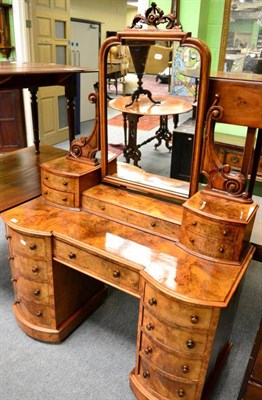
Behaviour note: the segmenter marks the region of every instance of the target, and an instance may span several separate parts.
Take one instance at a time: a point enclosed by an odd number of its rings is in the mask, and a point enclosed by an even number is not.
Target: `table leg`
[[[33,129],[34,141],[36,155],[40,153],[39,147],[40,145],[39,134],[39,123],[38,114],[37,95],[38,87],[32,87],[28,88],[31,95],[31,107],[32,115]]]
[[[137,124],[140,116],[139,115],[131,114],[126,114],[129,126],[128,127],[128,139],[127,144],[123,152],[123,154],[125,158],[127,163],[129,163],[131,158],[134,162],[134,165],[138,166],[138,161],[141,160],[141,153],[137,145]]]
[[[168,150],[170,150],[172,149],[172,145],[170,145],[170,144],[172,140],[172,135],[168,128],[168,117],[167,115],[164,115],[160,116],[160,126],[156,133],[155,137],[158,141],[157,145],[156,143],[155,145],[155,149],[161,145],[163,139],[165,142],[165,144]]]
[[[65,86],[65,93],[67,100],[67,110],[68,120],[69,134],[69,138],[70,144],[75,138],[75,107],[76,87],[76,77],[74,74],[68,81]]]

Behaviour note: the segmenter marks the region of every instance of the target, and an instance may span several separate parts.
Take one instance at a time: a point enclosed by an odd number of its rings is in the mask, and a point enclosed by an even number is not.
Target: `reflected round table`
[[[138,100],[134,101],[132,105],[126,107],[131,101],[131,96],[124,97],[119,97],[114,99],[109,102],[109,106],[114,109],[122,112],[123,116],[124,137],[125,145],[123,154],[128,164],[132,158],[134,165],[138,165],[139,160],[141,160],[141,154],[140,147],[150,142],[155,139],[159,142],[155,143],[155,148],[161,145],[163,139],[167,148],[171,150],[170,141],[171,143],[172,135],[168,128],[168,116],[172,116],[174,117],[180,114],[186,113],[192,110],[192,104],[189,102],[174,96],[166,96],[168,97],[158,96],[154,97],[154,100],[161,102],[157,104],[152,103],[147,96],[140,96]],[[137,144],[137,137],[138,121],[141,116],[160,116],[160,126],[155,135],[151,137],[139,144]]]

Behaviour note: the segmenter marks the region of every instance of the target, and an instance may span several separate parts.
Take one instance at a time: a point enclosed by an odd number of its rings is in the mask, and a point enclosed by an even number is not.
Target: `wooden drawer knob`
[[[193,349],[195,347],[195,343],[192,339],[188,339],[190,340],[187,340],[186,344],[188,349]]]
[[[236,157],[232,156],[234,157],[231,157],[231,161],[236,164],[237,163],[239,162],[239,158],[235,156]]]
[[[5,235],[6,240],[7,240],[11,239],[11,235]]]
[[[197,221],[192,221],[192,226],[196,226],[197,225]]]
[[[17,282],[17,279],[15,278],[11,278],[11,283]]]
[[[68,201],[67,200],[67,197],[63,197],[62,200],[64,202]]]
[[[48,176],[45,176],[44,179],[47,180],[48,180]]]
[[[154,329],[154,325],[150,322],[147,324],[146,323],[146,328],[149,332],[150,331]]]
[[[40,294],[40,289],[36,289],[34,292],[35,297],[36,296],[39,296]]]
[[[186,374],[189,372],[189,367],[187,365],[183,365],[182,367],[182,371],[185,375]]]
[[[102,206],[100,207],[103,212],[105,210],[105,206]]]
[[[146,380],[146,378],[150,377],[150,375],[149,371],[145,371],[143,372],[143,376]]]
[[[70,259],[72,259],[76,258],[76,254],[74,252],[70,252],[69,255],[68,255]]]
[[[178,392],[177,391],[179,397],[181,398],[185,396],[185,391],[183,389],[179,389]]]
[[[148,302],[150,306],[157,305],[157,301],[156,298],[151,298],[151,300],[150,298]]]
[[[14,304],[16,305],[20,303],[20,300],[19,299],[15,300],[15,303]]]
[[[66,181],[64,181],[63,184],[64,186],[68,186],[68,182]]]
[[[35,250],[37,246],[35,245],[37,244],[33,243],[31,245],[30,243],[30,247],[29,245],[30,250]]]
[[[199,317],[197,315],[193,314],[192,316],[191,314],[191,321],[193,324],[197,324],[199,320]]]
[[[113,270],[113,277],[115,278],[119,278],[121,274],[119,270],[115,270],[114,272]]]
[[[151,226],[154,227],[156,226],[156,222],[151,222]]]
[[[14,260],[14,257],[13,256],[9,256],[8,259],[8,261]]]
[[[219,249],[220,253],[224,253],[224,248],[221,246]]]
[[[189,239],[191,243],[194,243],[195,241],[195,239],[191,237],[190,239]]]
[[[152,353],[152,348],[149,346],[147,346],[145,350],[145,354],[147,354],[147,355]]]
[[[228,235],[228,231],[226,230],[224,230],[223,233],[224,236],[227,236]]]
[[[44,195],[47,195],[48,193],[48,191],[44,191]]]
[[[37,317],[42,317],[42,313],[43,315],[42,311],[37,311],[37,314],[36,312]]]
[[[34,266],[33,265],[32,270],[33,273],[37,273],[39,270],[40,269],[36,266]]]

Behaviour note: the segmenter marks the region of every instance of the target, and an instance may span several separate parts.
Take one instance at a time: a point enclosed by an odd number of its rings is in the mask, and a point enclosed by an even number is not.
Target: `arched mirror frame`
[[[140,183],[121,179],[115,176],[108,174],[107,129],[107,101],[106,87],[107,61],[109,49],[112,45],[123,44],[127,41],[152,41],[152,43],[156,41],[162,41],[179,42],[182,47],[190,47],[195,49],[199,52],[201,65],[200,70],[200,78],[198,102],[195,129],[195,136],[191,169],[191,175],[189,193],[189,197],[198,191],[202,144],[204,125],[204,121],[208,89],[211,56],[208,48],[205,43],[198,39],[191,37],[190,33],[172,30],[164,30],[162,31],[150,29],[146,30],[136,30],[128,29],[122,32],[118,32],[116,36],[108,38],[101,46],[99,58],[99,101],[101,160],[101,167],[102,181],[119,186],[124,186],[128,188],[134,188],[143,192],[164,196],[170,198],[185,200],[185,197],[175,193],[155,187],[150,187]]]

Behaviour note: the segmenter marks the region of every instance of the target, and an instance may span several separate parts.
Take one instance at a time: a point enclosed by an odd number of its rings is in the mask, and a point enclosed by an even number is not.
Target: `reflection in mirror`
[[[158,187],[168,191],[174,191],[182,197],[188,197],[191,164],[194,136],[200,68],[200,56],[197,50],[191,47],[180,47],[179,42],[159,41],[139,43],[130,40],[123,45],[114,43],[108,51],[107,64],[107,83],[106,87],[107,107],[107,140],[109,151],[117,156],[117,170],[115,177]],[[169,180],[170,177],[177,180]]]
[[[228,72],[236,72],[240,73],[244,72],[260,74],[262,73],[262,1],[254,0],[226,0],[225,4],[224,23],[224,30],[222,35],[219,65],[219,69]]]

